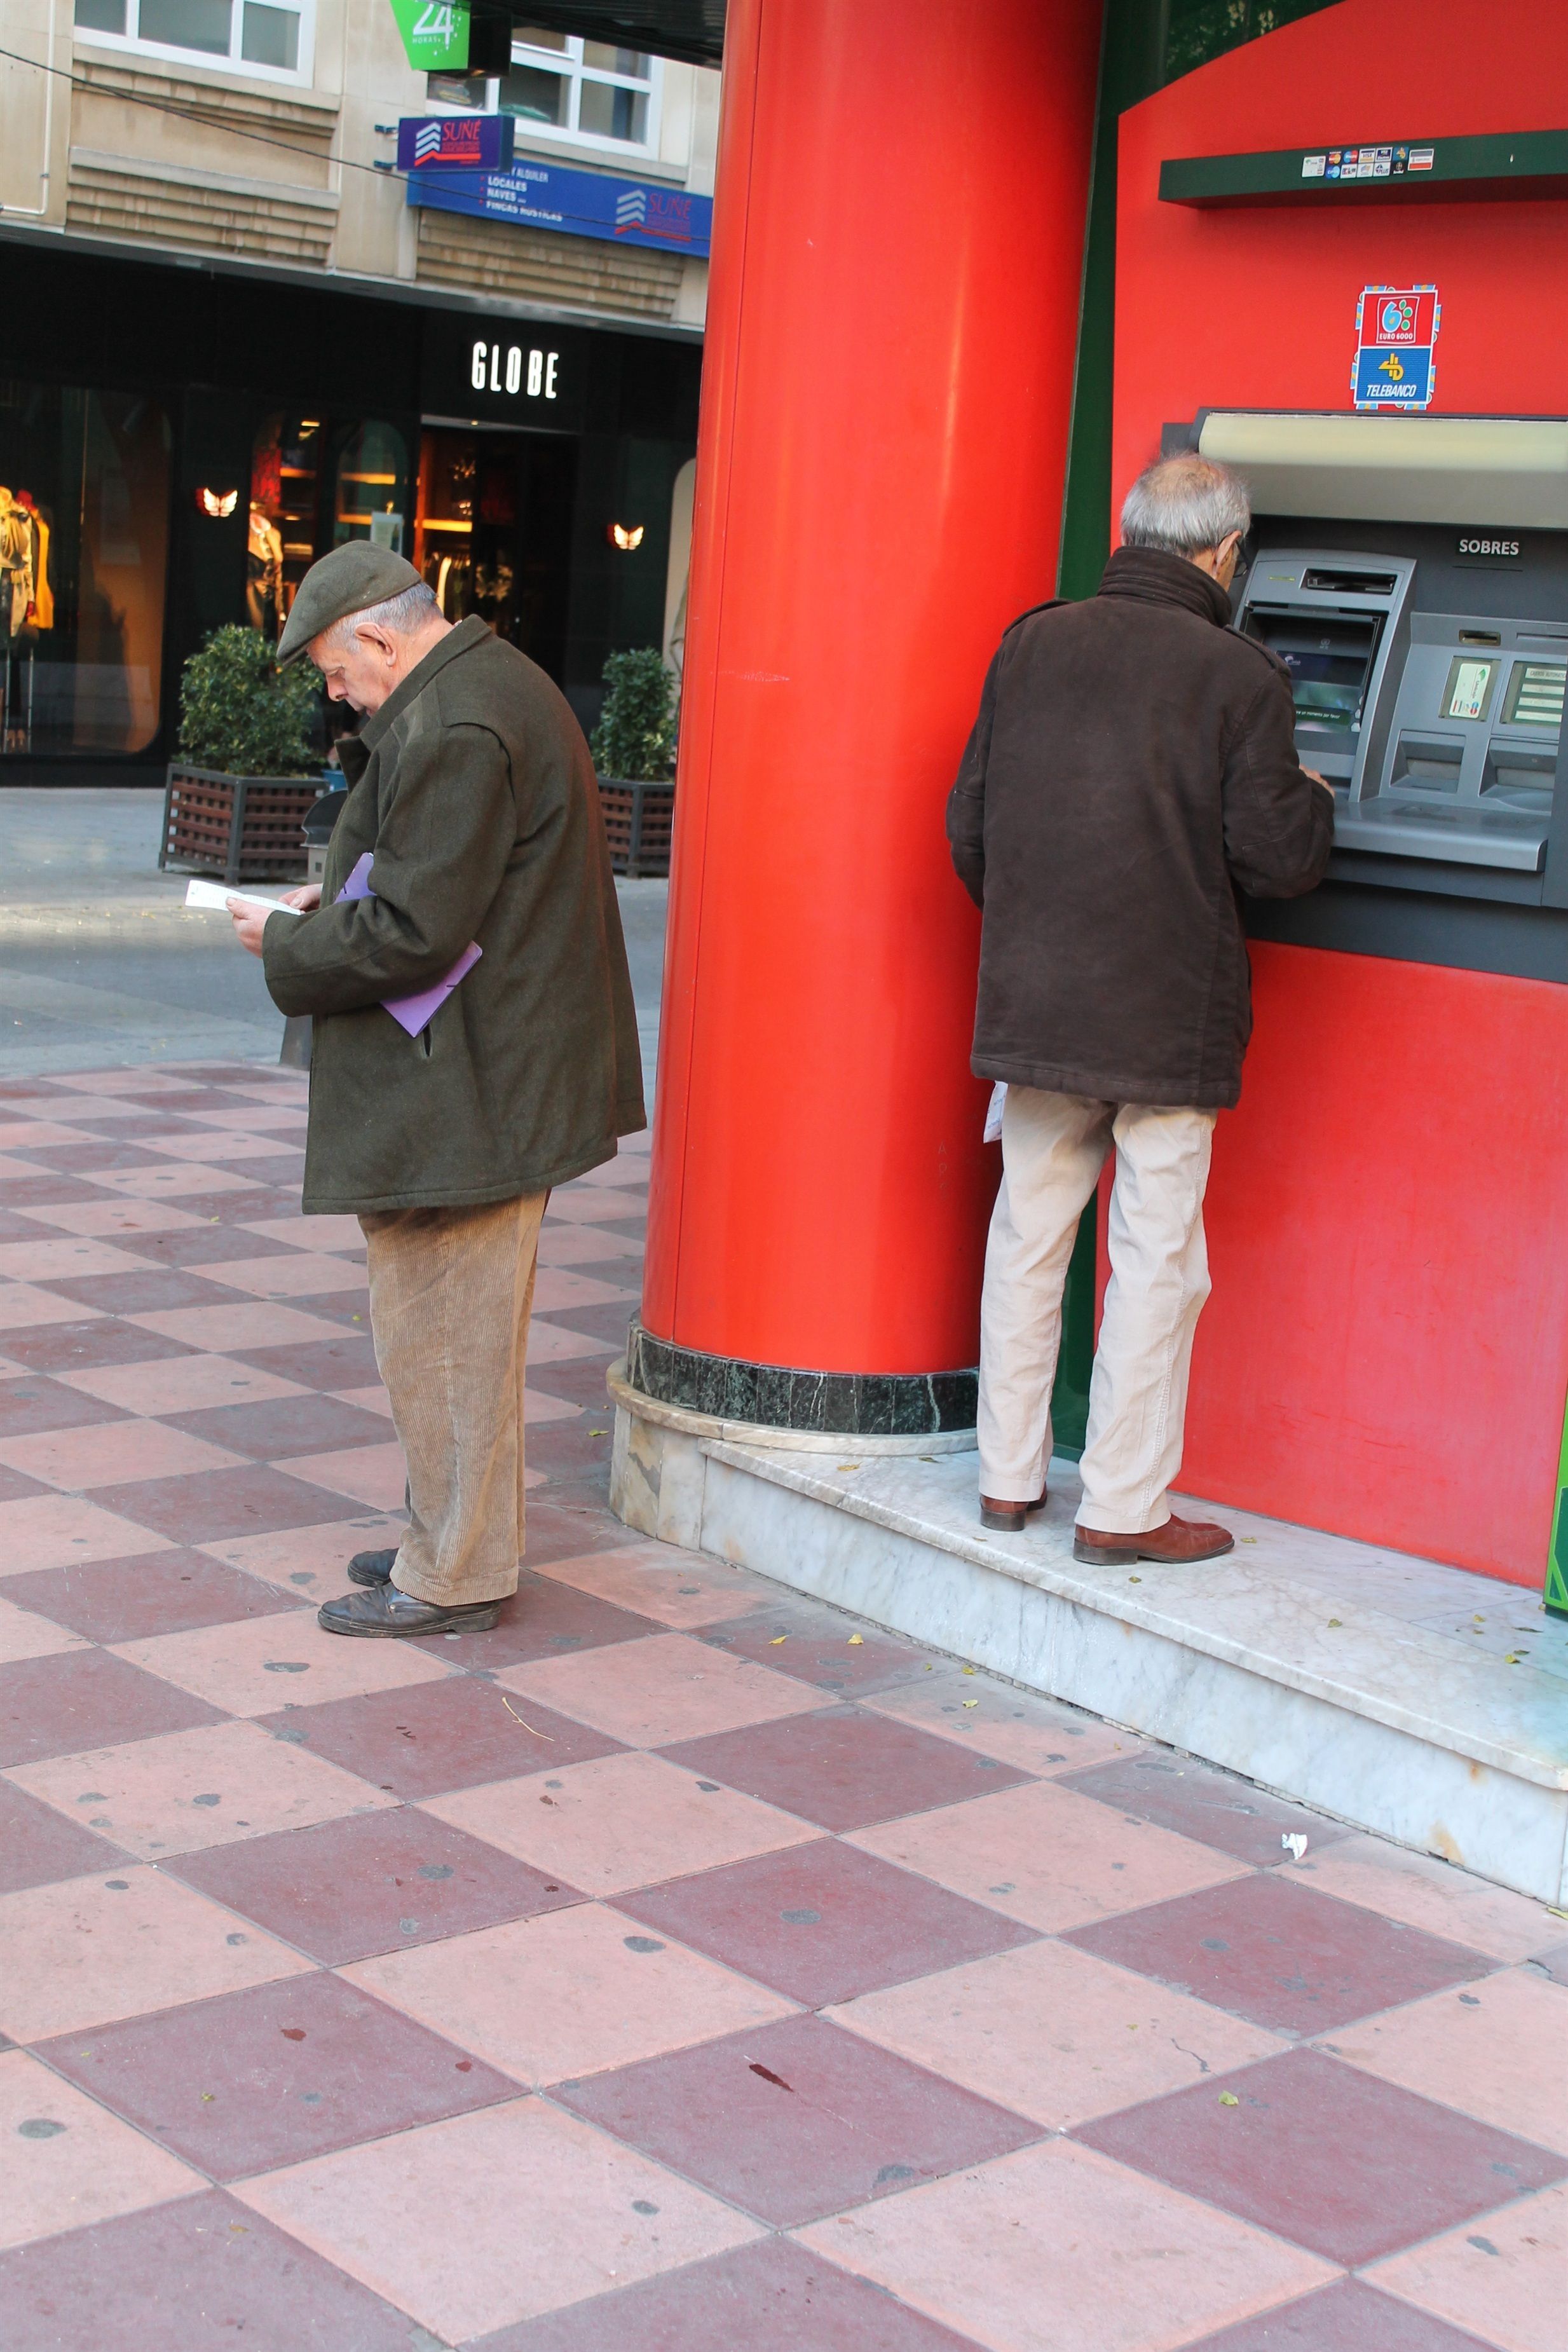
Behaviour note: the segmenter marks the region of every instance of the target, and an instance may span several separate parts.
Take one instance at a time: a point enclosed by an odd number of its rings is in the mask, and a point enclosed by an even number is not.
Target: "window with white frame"
[[[95,44],[172,61],[177,57],[235,68],[248,74],[301,81],[308,79],[314,0],[75,0],[74,26]]]
[[[498,110],[514,113],[528,136],[554,136],[623,152],[655,152],[658,143],[659,61],[634,49],[525,25],[514,29],[511,69],[498,83]]]

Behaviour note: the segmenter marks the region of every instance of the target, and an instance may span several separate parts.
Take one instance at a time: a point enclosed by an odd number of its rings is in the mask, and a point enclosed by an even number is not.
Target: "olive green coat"
[[[470,616],[428,654],[340,752],[351,788],[329,845],[319,912],[269,917],[263,938],[267,985],[281,1012],[315,1016],[303,1206],[307,1213],[484,1203],[549,1189],[614,1156],[618,1138],[645,1126],[635,1013],[594,772],[583,736],[564,698],[538,667]],[[434,984],[472,940],[483,955],[417,1038],[410,1038],[381,1003]],[[356,862],[372,850],[371,898],[333,904]]]

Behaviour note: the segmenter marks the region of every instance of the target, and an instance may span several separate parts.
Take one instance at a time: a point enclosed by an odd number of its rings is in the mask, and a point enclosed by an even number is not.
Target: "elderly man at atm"
[[[1249,975],[1237,893],[1288,898],[1321,880],[1333,840],[1333,790],[1297,761],[1288,675],[1273,653],[1232,630],[1228,590],[1251,516],[1244,484],[1226,468],[1186,454],[1153,464],[1132,487],[1122,511],[1122,538],[1093,598],[1035,607],[1007,630],[992,665],[946,814],[955,869],[984,914],[972,1068],[1008,1086],[1002,1125],[1003,1175],[989,1230],[983,1297],[978,1420],[981,1522],[1016,1531],[1043,1502],[1064,1280],[1079,1219],[1112,1150],[1116,1161],[1108,1231],[1111,1273],[1093,1368],[1074,1557],[1088,1563],[1201,1561],[1233,1548],[1226,1528],[1175,1517],[1167,1497],[1181,1461],[1189,1365],[1197,1319],[1210,1287],[1201,1213],[1217,1112],[1236,1103],[1250,1024]]]
[[[354,1212],[367,1237],[371,1334],[409,1475],[410,1523],[398,1551],[361,1554],[347,1568],[359,1590],[323,1605],[319,1622],[335,1634],[396,1637],[485,1629],[517,1586],[523,1538],[524,1369],[539,1229],[549,1189],[614,1156],[619,1137],[645,1124],[634,1009],[592,763],[574,715],[549,677],[474,616],[450,625],[415,569],[392,551],[355,541],[322,557],[301,582],[277,650],[280,664],[309,654],[331,694],[366,715],[339,751],[351,787],[328,851],[324,884],[291,892],[289,916],[229,902],[240,942],[263,958],[268,992],[283,1013],[315,1016],[303,1206],[307,1213]],[[438,992],[472,945],[481,952],[444,1002]]]

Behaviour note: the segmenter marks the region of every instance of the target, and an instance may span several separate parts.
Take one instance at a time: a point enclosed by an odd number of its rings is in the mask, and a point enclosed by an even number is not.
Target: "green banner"
[[[1547,1565],[1543,1605],[1549,1613],[1568,1618],[1568,1414],[1565,1414],[1563,1439],[1558,1471],[1558,1492]]]
[[[467,69],[470,47],[470,8],[460,0],[392,0],[392,6],[409,62],[417,71],[462,73]]]

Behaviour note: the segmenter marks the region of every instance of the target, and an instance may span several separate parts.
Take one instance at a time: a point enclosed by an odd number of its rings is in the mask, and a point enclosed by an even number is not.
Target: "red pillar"
[[[1054,587],[1099,41],[1099,0],[731,0],[701,432],[685,690],[643,1318],[650,1334],[713,1357],[830,1372],[931,1374],[975,1364],[983,1229],[997,1171],[978,1136],[986,1091],[967,1072],[978,921],[949,869],[942,808],[999,631]]]

